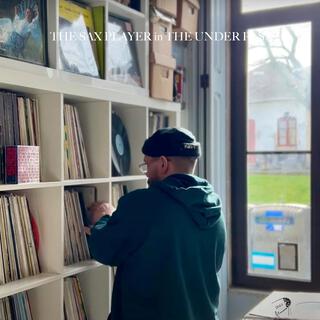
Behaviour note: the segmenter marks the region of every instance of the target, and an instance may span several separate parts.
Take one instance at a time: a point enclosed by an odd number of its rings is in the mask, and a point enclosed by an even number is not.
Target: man
[[[15,31],[25,38],[26,37],[27,37],[29,33],[32,33],[36,31],[36,29],[40,29],[39,21],[39,17],[38,6],[37,8],[36,4],[34,9],[30,8],[31,7],[26,8],[24,15],[24,19],[19,16],[19,10],[18,6],[15,6],[15,14],[14,23]]]
[[[112,208],[109,204],[95,204],[91,209],[94,226],[91,230],[89,241],[90,250],[94,258],[104,264],[118,267],[113,288],[111,314],[108,319],[115,320],[216,320],[219,294],[219,284],[217,273],[221,267],[225,246],[225,226],[219,198],[213,191],[212,186],[205,180],[193,175],[197,160],[200,155],[200,145],[187,129],[167,128],[159,130],[146,140],[142,148],[147,169],[146,174],[148,178],[149,188],[134,191],[120,198],[117,210],[111,216]]]

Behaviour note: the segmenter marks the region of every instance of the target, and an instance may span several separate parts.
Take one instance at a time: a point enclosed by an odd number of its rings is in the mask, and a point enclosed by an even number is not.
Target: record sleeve
[[[120,118],[117,114],[113,112],[112,117],[112,172],[113,176],[123,176],[128,174],[129,172],[131,159],[130,154],[130,147],[128,137],[125,126]]]
[[[60,60],[60,68],[66,71],[99,78],[99,73],[97,59],[96,43],[92,41],[90,35],[94,34],[94,29],[92,12],[92,8],[75,1],[67,0],[60,0],[59,5],[59,30],[61,35],[59,40]]]
[[[0,56],[2,56],[41,65],[47,65],[47,56],[46,19],[46,0],[0,0]]]
[[[133,35],[133,27],[131,22],[122,18],[110,15],[108,22],[108,33],[111,35],[107,42],[108,46],[107,59],[108,79],[111,80],[137,86],[142,86],[142,81],[139,66],[135,40]]]

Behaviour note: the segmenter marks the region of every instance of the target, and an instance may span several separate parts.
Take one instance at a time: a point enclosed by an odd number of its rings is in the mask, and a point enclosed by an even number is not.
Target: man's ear
[[[166,157],[162,156],[161,157],[161,166],[162,170],[167,171],[168,167],[168,161]]]

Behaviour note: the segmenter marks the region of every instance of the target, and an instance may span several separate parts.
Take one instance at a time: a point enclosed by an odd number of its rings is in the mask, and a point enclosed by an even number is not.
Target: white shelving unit
[[[101,79],[97,79],[58,70],[58,42],[50,41],[52,32],[58,32],[59,0],[47,0],[49,68],[0,57],[0,89],[5,89],[33,96],[39,99],[41,136],[41,182],[33,184],[0,185],[0,191],[26,195],[31,211],[37,222],[40,234],[40,246],[38,254],[42,273],[36,276],[26,278],[0,286],[0,299],[24,291],[28,291],[34,320],[63,320],[63,292],[64,278],[78,274],[89,320],[106,320],[110,307],[112,285],[111,280],[111,269],[95,261],[85,261],[69,266],[64,266],[64,187],[84,185],[95,185],[98,192],[98,200],[111,201],[112,183],[125,183],[130,191],[147,186],[146,177],[139,172],[138,166],[143,160],[141,149],[142,144],[148,135],[148,127],[149,111],[163,111],[168,115],[170,125],[180,125],[180,104],[153,99],[148,96],[149,80],[149,42],[140,42],[137,46],[140,70],[143,80],[143,88],[130,86]],[[64,141],[63,108],[65,102],[75,105],[78,109],[92,178],[77,180],[68,180],[64,178]],[[123,121],[128,133],[131,151],[131,164],[129,176],[113,177],[111,167],[111,119],[112,111],[116,111]],[[103,5],[106,9],[106,25],[109,13],[131,19],[136,31],[148,31],[149,0],[141,0],[141,13],[114,1],[86,1],[90,6]]]

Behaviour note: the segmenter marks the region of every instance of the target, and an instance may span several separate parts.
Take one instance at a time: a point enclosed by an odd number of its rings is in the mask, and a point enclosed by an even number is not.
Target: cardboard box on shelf
[[[170,56],[163,55],[156,52],[153,52],[150,57],[150,96],[155,98],[172,101],[173,97],[173,72],[175,68],[176,64],[176,60]]]
[[[178,0],[177,15],[176,26],[174,27],[174,31],[177,32],[190,32],[192,37],[194,37],[194,33],[197,32],[198,22],[198,12],[200,8],[199,1],[197,0]]]
[[[150,48],[151,52],[155,52],[164,55],[171,56],[172,52],[172,43],[171,38],[172,30],[172,26],[175,22],[175,20],[165,15],[158,10],[153,7],[150,11],[150,30],[152,37]]]
[[[158,9],[162,12],[170,16],[175,18],[177,15],[177,0],[151,0],[150,3],[152,5]]]

